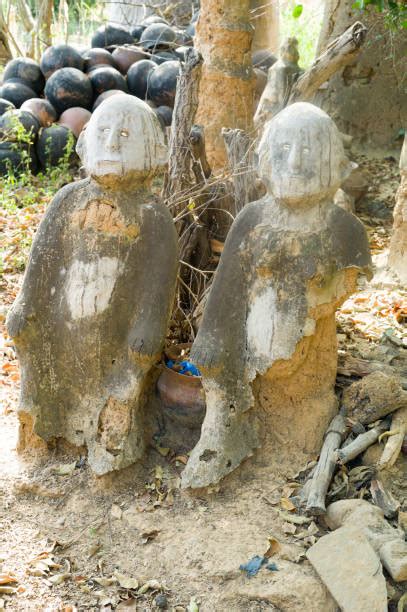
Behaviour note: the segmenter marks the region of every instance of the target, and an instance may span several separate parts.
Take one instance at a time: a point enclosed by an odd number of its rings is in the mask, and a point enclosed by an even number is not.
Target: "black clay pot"
[[[103,48],[94,48],[86,51],[83,56],[84,60],[84,71],[88,72],[96,66],[107,65],[117,69],[119,69],[113,56],[110,52]]]
[[[11,79],[19,79],[38,95],[42,94],[45,84],[45,80],[40,68],[39,64],[30,58],[20,57],[8,62],[3,75],[3,81],[5,82]]]
[[[175,98],[177,80],[180,69],[180,63],[177,61],[169,61],[159,65],[151,75],[149,80],[148,97],[158,106],[163,105],[173,107]]]
[[[130,33],[124,28],[119,26],[115,26],[111,24],[106,24],[97,29],[92,38],[91,43],[92,48],[98,47],[99,48],[104,48],[116,45],[133,44],[134,40]]]
[[[62,68],[74,68],[82,71],[84,67],[84,60],[81,54],[75,49],[68,45],[62,44],[49,47],[43,54],[40,61],[40,68],[46,79],[48,79],[53,73]]]
[[[0,116],[6,112],[6,111],[11,110],[15,108],[14,104],[8,100],[4,99],[5,98],[0,98]]]
[[[55,124],[47,128],[42,129],[39,135],[36,147],[36,150],[40,164],[43,169],[56,166],[67,154],[67,148],[71,143],[75,143],[76,139],[73,133],[69,128],[56,124]],[[77,157],[73,145],[73,149],[70,155],[69,161],[73,161]]]
[[[90,110],[93,102],[93,91],[91,82],[88,76],[77,69],[73,68],[63,68],[53,73],[47,82],[45,88],[45,95],[59,114],[72,107],[81,107]]]
[[[34,174],[38,171],[38,159],[34,148],[10,142],[0,142],[0,175],[5,176],[11,173],[16,174],[29,171]]]
[[[21,109],[13,109],[4,113],[0,118],[0,138],[3,138],[9,141],[15,141],[20,139],[20,131],[23,129],[26,135],[30,135],[31,142],[34,142],[38,134],[40,128],[40,124],[37,118],[29,112]]]
[[[19,108],[28,99],[34,98],[38,95],[20,79],[10,79],[4,83],[0,88],[0,97],[9,101],[13,104],[15,108]]]
[[[115,89],[116,90],[120,90],[126,93],[128,92],[126,81],[122,74],[117,70],[109,66],[103,66],[93,69],[89,74],[89,79],[90,79],[95,97],[106,91]]]
[[[39,122],[42,127],[47,127],[56,121],[58,117],[58,115],[55,109],[51,103],[47,99],[41,98],[33,98],[28,100],[22,104],[21,109],[30,112]]]
[[[157,66],[152,60],[140,60],[130,67],[127,74],[127,82],[130,93],[144,100],[148,95],[149,83],[151,76],[157,68]]]

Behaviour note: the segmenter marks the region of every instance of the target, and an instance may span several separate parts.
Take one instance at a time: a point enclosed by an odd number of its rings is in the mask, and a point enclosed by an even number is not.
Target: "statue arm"
[[[132,352],[141,356],[155,359],[162,349],[166,335],[175,293],[178,265],[178,242],[176,230],[170,213],[163,207],[148,206],[142,211],[141,244],[141,266],[137,290],[138,295],[137,306],[137,313],[129,334],[129,345]]]
[[[70,195],[76,185],[70,184],[60,190],[56,195],[47,210],[36,233],[31,249],[21,289],[8,314],[7,321],[8,334],[13,338],[20,336],[28,326],[29,322],[35,319],[37,305],[44,293],[49,290],[50,280],[55,263],[61,256],[61,250],[60,246],[62,233],[66,220],[66,209],[71,200]]]

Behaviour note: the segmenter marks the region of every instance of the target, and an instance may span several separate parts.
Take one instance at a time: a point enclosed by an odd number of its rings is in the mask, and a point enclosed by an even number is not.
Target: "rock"
[[[387,612],[387,596],[386,583],[378,556],[364,535],[358,528],[345,526],[321,538],[307,551],[306,555],[343,612]]]
[[[166,609],[168,605],[168,601],[166,596],[164,594],[160,594],[156,596],[154,602],[158,609]]]
[[[407,391],[404,391],[397,376],[385,374],[379,371],[376,371],[351,384],[348,388],[344,390],[342,402],[347,411],[348,417],[363,424],[370,424],[401,408],[407,406]]]

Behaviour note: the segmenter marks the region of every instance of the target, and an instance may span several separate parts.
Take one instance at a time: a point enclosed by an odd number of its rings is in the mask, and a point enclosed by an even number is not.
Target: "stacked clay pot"
[[[13,116],[25,125],[12,134],[9,126],[1,140],[0,161],[0,174],[5,173],[9,158],[12,168],[18,168],[16,151],[18,136],[27,124],[27,116],[31,116],[34,121],[31,127],[29,153],[32,158],[31,169],[55,167],[66,154],[67,143],[74,143],[95,109],[107,98],[124,92],[145,100],[156,112],[163,129],[171,125],[178,75],[187,50],[193,43],[193,37],[197,14],[186,28],[173,27],[159,15],[151,15],[139,24],[134,24],[130,30],[110,24],[100,26],[92,37],[89,48],[81,52],[69,44],[52,45],[44,51],[39,63],[29,58],[22,57],[11,60],[6,66],[0,88],[0,132],[4,121],[8,124],[8,117]],[[27,144],[25,137],[23,149]]]

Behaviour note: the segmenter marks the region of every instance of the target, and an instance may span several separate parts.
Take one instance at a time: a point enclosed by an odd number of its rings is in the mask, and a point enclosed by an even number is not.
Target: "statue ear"
[[[84,163],[85,160],[84,160],[86,148],[85,136],[86,132],[86,128],[83,128],[81,132],[77,141],[76,146],[76,152],[83,163]]]

